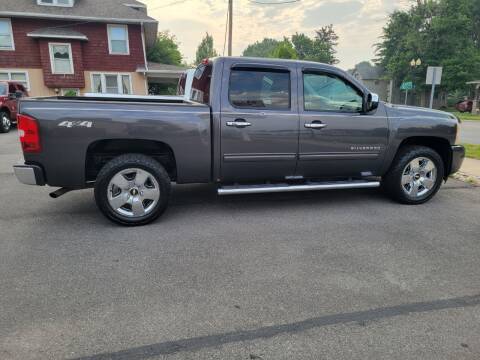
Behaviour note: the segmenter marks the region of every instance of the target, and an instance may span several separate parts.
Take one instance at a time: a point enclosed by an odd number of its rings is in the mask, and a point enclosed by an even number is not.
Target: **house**
[[[360,81],[371,91],[378,94],[381,100],[389,102],[393,102],[394,94],[392,94],[393,90],[392,85],[392,81],[384,78],[384,72],[381,67],[372,65],[369,61],[365,61],[355,65],[354,69],[349,70],[350,74]]]
[[[88,92],[131,94],[148,95],[149,68],[146,57],[147,49],[155,43],[159,22],[148,16],[145,4],[135,0],[0,0],[0,79],[20,81],[27,87],[32,96],[45,96],[70,93],[82,94]]]

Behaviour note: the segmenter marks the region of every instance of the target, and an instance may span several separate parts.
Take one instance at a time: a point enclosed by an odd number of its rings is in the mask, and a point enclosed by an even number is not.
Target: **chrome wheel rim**
[[[160,198],[160,190],[159,183],[151,173],[143,169],[137,168],[131,168],[120,171],[113,176],[108,186],[108,202],[111,208],[117,213],[123,216],[134,218],[144,217],[154,210]]]
[[[11,122],[8,116],[4,115],[3,114],[2,120],[2,124],[4,129],[9,129],[11,125]]]
[[[408,196],[416,198],[425,196],[435,187],[437,176],[437,169],[434,163],[431,159],[424,157],[418,157],[409,162],[402,173],[401,185],[403,190]]]

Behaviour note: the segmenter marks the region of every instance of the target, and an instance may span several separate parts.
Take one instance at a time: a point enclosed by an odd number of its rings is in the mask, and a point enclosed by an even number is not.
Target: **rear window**
[[[0,95],[7,95],[7,85],[4,83],[0,83]]]
[[[238,68],[231,71],[229,90],[229,98],[232,105],[238,108],[246,108],[276,110],[284,110],[290,108],[290,73],[287,71],[277,71],[260,69]]]
[[[197,67],[193,78],[191,95],[190,99],[193,101],[205,104],[209,104],[210,88],[212,69],[213,66],[210,64],[202,64]]]

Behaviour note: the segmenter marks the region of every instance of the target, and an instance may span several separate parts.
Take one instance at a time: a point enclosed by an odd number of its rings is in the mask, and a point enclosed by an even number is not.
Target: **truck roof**
[[[250,57],[239,57],[241,56],[233,57],[227,57],[221,56],[223,57],[218,57],[210,59],[212,61],[229,59],[234,62],[236,61],[244,63],[246,62],[254,64],[256,63],[261,64],[259,63],[279,64],[277,65],[286,64],[299,64],[308,65],[316,67],[321,67],[327,69],[338,71],[344,71],[337,67],[329,64],[317,62],[309,61],[294,59],[284,59],[272,58]]]

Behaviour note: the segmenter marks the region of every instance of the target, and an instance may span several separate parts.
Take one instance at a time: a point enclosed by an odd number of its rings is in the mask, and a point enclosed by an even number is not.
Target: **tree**
[[[285,37],[283,41],[278,43],[278,44],[269,56],[269,57],[273,58],[288,59],[297,59],[298,57],[294,47],[290,40],[286,38]]]
[[[178,44],[175,36],[170,34],[169,31],[164,31],[159,33],[157,38],[153,47],[148,50],[147,55],[147,59],[150,61],[164,64],[177,65],[181,65],[182,61],[182,56],[178,48]]]
[[[332,24],[323,27],[316,31],[315,40],[315,52],[323,57],[323,62],[330,64],[336,64],[340,61],[335,57],[336,53],[336,49],[335,49],[338,44],[339,37],[335,32]]]
[[[292,35],[291,39],[285,37],[283,41],[267,38],[258,43],[258,41],[248,46],[243,53],[243,56],[266,57],[297,59],[334,64],[339,63],[335,56],[336,52],[336,47],[338,43],[338,37],[335,32],[332,25],[328,25],[316,31],[314,38],[311,38],[305,34],[299,33]]]
[[[196,64],[200,64],[202,60],[206,58],[210,58],[218,56],[217,52],[214,48],[214,44],[213,37],[207,33],[205,37],[202,40],[197,49],[196,54]]]
[[[253,44],[251,44],[243,51],[243,56],[248,57],[261,57],[265,58],[270,57],[275,49],[276,49],[280,42],[277,40],[269,38],[265,38],[260,42],[258,41]]]
[[[444,66],[442,85],[443,90],[452,91],[466,88],[466,82],[480,78],[480,2],[476,0],[418,0],[416,4],[407,11],[397,11],[390,15],[389,21],[383,30],[381,41],[377,46],[377,56],[376,63],[382,65],[390,76],[398,82],[407,81],[414,81],[419,86],[425,89],[425,75],[427,66]],[[421,58],[423,65],[417,68],[410,68],[411,59]]]

